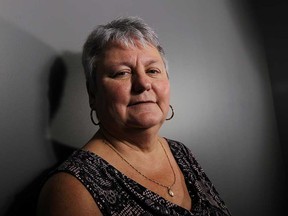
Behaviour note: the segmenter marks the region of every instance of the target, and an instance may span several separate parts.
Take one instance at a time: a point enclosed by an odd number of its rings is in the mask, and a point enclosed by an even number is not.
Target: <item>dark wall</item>
[[[288,3],[284,0],[255,0],[251,5],[253,9],[257,23],[259,27],[259,31],[262,36],[263,42],[265,49],[271,84],[274,103],[276,117],[279,135],[279,139],[282,149],[286,170],[286,181],[287,183],[288,169],[288,114],[288,60]],[[288,187],[286,182],[286,199],[287,201]]]

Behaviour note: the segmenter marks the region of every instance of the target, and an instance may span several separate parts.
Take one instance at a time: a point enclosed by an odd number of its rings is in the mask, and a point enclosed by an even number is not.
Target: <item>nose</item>
[[[134,75],[132,79],[132,90],[137,93],[140,93],[144,91],[149,91],[151,88],[151,82],[149,78],[146,74],[146,73],[144,74],[134,74]]]

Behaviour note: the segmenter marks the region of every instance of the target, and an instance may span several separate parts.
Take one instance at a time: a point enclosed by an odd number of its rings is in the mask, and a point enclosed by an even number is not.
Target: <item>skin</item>
[[[103,128],[107,130],[110,134],[119,139],[128,141],[133,143],[137,146],[141,145],[147,147],[147,143],[154,142],[159,130],[165,119],[169,110],[170,88],[169,80],[165,68],[163,61],[157,49],[153,46],[141,47],[141,44],[137,47],[127,48],[117,44],[112,44],[104,54],[103,61],[98,65],[99,71],[97,74],[97,85],[102,87],[97,89],[94,95],[90,95],[90,103],[92,108],[96,109]]]
[[[130,178],[168,200],[187,209],[191,209],[191,199],[188,193],[182,173],[175,160],[165,139],[157,135],[169,111],[170,85],[164,63],[157,49],[149,45],[144,47],[139,44],[134,47],[126,47],[114,43],[109,46],[103,55],[103,59],[97,66],[97,89],[89,93],[90,106],[97,111],[101,125],[99,130],[83,149],[95,153]],[[38,215],[102,215],[98,207],[89,193],[80,182],[69,174],[59,173],[50,178],[41,192],[39,202]],[[144,178],[126,163],[108,145],[113,146],[123,157],[149,178],[155,179],[165,185],[172,185],[174,177],[167,157],[169,158],[176,176],[176,182],[173,187],[174,197],[169,196],[166,189]],[[167,156],[163,150],[160,141],[167,152]]]

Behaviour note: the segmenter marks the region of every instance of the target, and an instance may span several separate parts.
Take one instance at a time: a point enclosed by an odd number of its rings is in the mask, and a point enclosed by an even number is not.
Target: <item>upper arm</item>
[[[93,198],[87,190],[76,178],[71,175],[67,173],[57,173],[50,178],[46,183],[42,189],[39,198],[37,209],[37,215],[40,216],[69,216],[79,216],[83,215],[88,216],[92,215],[95,216],[100,216],[102,215],[98,207]]]

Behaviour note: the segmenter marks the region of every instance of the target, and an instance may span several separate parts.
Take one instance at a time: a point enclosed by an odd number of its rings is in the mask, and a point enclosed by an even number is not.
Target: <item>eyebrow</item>
[[[109,65],[110,67],[125,66],[131,67],[134,66],[130,63],[132,62],[126,61],[119,61],[121,62],[110,63]],[[145,62],[144,63],[145,66],[148,66],[153,64],[161,62],[159,60],[151,59],[149,60],[148,60]]]
[[[161,61],[157,60],[151,59],[152,60],[148,60],[145,65],[149,65],[160,62]]]

